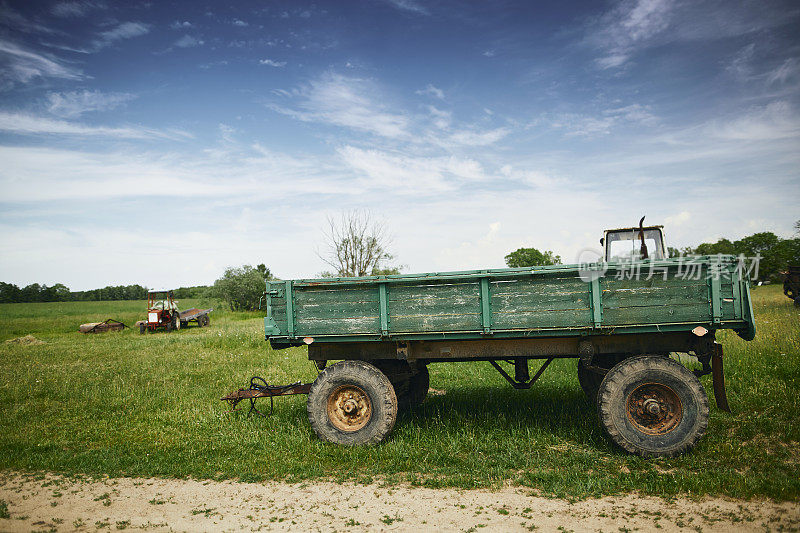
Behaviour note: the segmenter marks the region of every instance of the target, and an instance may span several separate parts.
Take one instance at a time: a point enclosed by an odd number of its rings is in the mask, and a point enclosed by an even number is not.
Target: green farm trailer
[[[579,384],[596,405],[601,424],[611,438],[624,449],[643,456],[671,456],[690,449],[706,431],[710,404],[698,377],[712,373],[717,407],[727,409],[722,368],[722,346],[715,341],[715,331],[730,328],[749,341],[755,334],[748,280],[733,256],[665,259],[661,226],[638,227],[605,232],[606,257],[590,264],[400,275],[272,281],[267,282],[266,338],[275,349],[307,345],[309,359],[315,362],[320,372],[313,384],[297,388],[309,394],[307,408],[312,428],[322,440],[349,445],[379,443],[392,429],[399,409],[410,408],[424,400],[429,388],[428,364],[447,362],[488,361],[515,388],[528,389],[555,358],[575,358]],[[700,363],[691,371],[670,356],[677,353],[693,355]],[[540,360],[538,370],[531,376],[529,362]]]

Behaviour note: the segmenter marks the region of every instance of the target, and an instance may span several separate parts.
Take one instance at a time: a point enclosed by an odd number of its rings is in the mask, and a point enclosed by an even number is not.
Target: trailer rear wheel
[[[709,405],[707,396],[697,377],[681,364],[669,358],[658,356],[641,356],[627,359],[613,367],[606,375],[599,387],[597,405],[601,424],[613,441],[627,451],[645,457],[664,456],[671,457],[691,449],[706,432],[709,414]]]
[[[397,417],[398,405],[394,389],[388,378],[374,366],[362,361],[342,361],[327,368],[318,375],[309,392],[307,407],[308,416],[313,430],[321,440],[346,445],[375,444],[381,442],[393,428]]]
[[[577,372],[579,384],[589,400],[596,405],[598,390],[605,374],[592,369],[587,366],[582,358],[579,358],[577,362]],[[592,358],[591,366],[603,369],[608,370],[621,360],[623,356],[617,355],[597,355]]]
[[[421,365],[413,367],[405,361],[397,360],[376,360],[372,362],[379,370],[385,374],[392,384],[397,397],[399,410],[404,410],[416,407],[426,399],[429,388],[430,380],[427,366]]]

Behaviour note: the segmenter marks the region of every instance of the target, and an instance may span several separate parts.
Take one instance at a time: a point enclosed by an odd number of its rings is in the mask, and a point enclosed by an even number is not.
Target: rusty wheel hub
[[[631,392],[627,399],[626,410],[628,418],[637,429],[647,434],[654,435],[662,435],[670,432],[679,424],[682,418],[682,405],[678,396],[673,389],[663,384],[653,383],[648,383],[639,386]]]
[[[367,394],[359,387],[352,385],[344,385],[334,390],[327,399],[327,410],[328,418],[335,427],[341,431],[348,432],[353,432],[362,428],[369,422],[372,412],[371,403]]]

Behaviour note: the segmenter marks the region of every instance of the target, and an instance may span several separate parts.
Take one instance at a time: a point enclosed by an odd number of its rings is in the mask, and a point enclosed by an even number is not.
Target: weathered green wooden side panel
[[[716,264],[708,257],[693,266],[694,275],[682,276],[688,270],[677,260],[638,264],[640,279],[631,279],[629,265],[611,264],[605,275],[591,282],[580,279],[578,265],[561,265],[523,269],[508,269],[319,280],[273,281],[267,283],[267,316],[264,323],[267,336],[298,340],[306,336],[325,336],[329,340],[413,338],[494,338],[535,335],[614,333],[620,331],[661,331],[661,327],[688,331],[698,324],[733,328],[746,338],[754,333],[748,281],[740,279],[732,257]],[[722,276],[716,279],[708,275],[712,267],[722,269]]]
[[[368,287],[324,288],[313,288],[307,287],[295,288],[294,293],[296,330],[298,336],[311,335],[344,334],[348,335],[374,333],[379,332],[379,314],[377,285]]]
[[[530,276],[518,279],[492,281],[490,285],[492,320],[492,328],[497,330],[590,327],[592,323],[589,285],[576,276],[558,276],[539,277]]]
[[[463,282],[390,285],[387,289],[388,319],[389,332],[403,332],[478,331],[481,327],[480,315],[479,284],[474,281]]]
[[[704,322],[711,319],[711,309],[708,285],[706,279],[687,279],[674,276],[676,272],[670,271],[666,280],[661,274],[648,279],[617,279],[613,277],[606,277],[601,280],[603,310],[603,326],[613,326],[687,322]]]

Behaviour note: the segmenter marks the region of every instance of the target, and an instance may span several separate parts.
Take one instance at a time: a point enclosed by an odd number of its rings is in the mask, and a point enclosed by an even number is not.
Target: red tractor
[[[209,315],[214,309],[200,309],[194,308],[180,312],[172,290],[149,290],[148,295],[148,309],[147,320],[137,321],[140,333],[144,334],[147,331],[153,331],[162,327],[167,331],[177,330],[187,326],[190,321],[196,322],[199,327],[209,326],[210,322]]]
[[[138,322],[140,333],[144,334],[147,330],[152,331],[162,327],[169,331],[180,329],[181,325],[180,313],[177,304],[174,300],[173,290],[150,290],[148,293],[148,308],[147,319]]]

